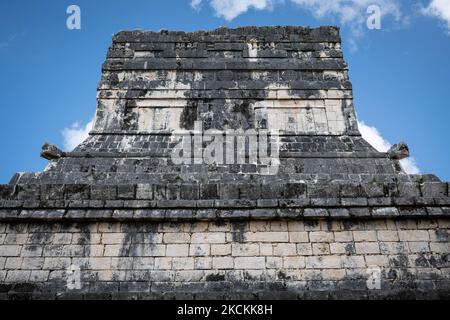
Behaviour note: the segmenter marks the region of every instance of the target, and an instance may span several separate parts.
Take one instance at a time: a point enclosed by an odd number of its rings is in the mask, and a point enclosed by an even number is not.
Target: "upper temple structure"
[[[102,77],[97,90],[97,108],[93,127],[88,138],[72,151],[64,152],[46,143],[40,155],[50,161],[42,173],[17,173],[8,185],[0,185],[0,300],[23,296],[48,299],[85,298],[244,298],[251,299],[274,298],[441,298],[450,296],[450,208],[449,185],[433,175],[407,175],[398,162],[409,155],[408,147],[401,142],[386,152],[379,152],[363,139],[358,129],[347,63],[343,59],[339,30],[335,27],[243,27],[235,29],[221,28],[212,31],[184,32],[163,31],[158,32],[124,31],[115,34],[102,70]]]
[[[342,56],[338,29],[329,27],[314,29],[291,27],[248,28],[228,29],[194,33],[174,32],[149,33],[145,32],[121,32],[114,36],[113,43],[103,67],[102,79],[98,88],[98,103],[94,127],[88,139],[41,174],[24,174],[17,181],[21,183],[93,183],[106,184],[127,183],[167,183],[177,178],[184,182],[217,181],[229,182],[262,181],[298,182],[311,180],[336,181],[411,181],[411,177],[405,175],[396,161],[389,159],[386,154],[378,152],[363,139],[359,133],[352,101],[352,87],[348,77],[348,68]],[[264,129],[278,148],[280,165],[276,175],[258,175],[265,164],[258,161],[223,161],[212,168],[199,164],[195,166],[180,166],[171,164],[171,153],[181,137],[192,131],[197,120],[204,130],[213,129],[219,130],[254,129],[255,134]],[[224,146],[223,154],[234,151]]]

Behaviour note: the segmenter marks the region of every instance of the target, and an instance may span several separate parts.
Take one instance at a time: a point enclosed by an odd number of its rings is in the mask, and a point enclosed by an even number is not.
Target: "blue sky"
[[[162,1],[134,0],[125,1],[49,0],[5,0],[0,3],[0,86],[1,90],[0,111],[0,160],[0,183],[7,183],[15,172],[41,171],[48,161],[39,158],[40,149],[44,141],[64,146],[69,135],[83,134],[83,129],[94,115],[96,103],[96,87],[100,79],[102,64],[114,33],[126,29],[158,30],[165,29],[190,31],[212,29],[220,26],[271,25],[302,25],[306,26],[337,25],[342,27],[344,55],[350,67],[350,77],[354,87],[355,106],[358,118],[366,123],[365,133],[380,149],[389,142],[405,141],[409,145],[413,157],[422,173],[434,173],[444,180],[450,180],[449,160],[450,156],[448,123],[450,116],[450,0],[395,1],[381,0],[340,0],[335,2],[314,0],[212,0],[194,1],[194,9],[190,0]],[[366,9],[369,4],[378,4],[383,12],[381,30],[368,30],[364,24],[368,16]],[[81,30],[66,29],[67,7],[73,3],[81,8]]]

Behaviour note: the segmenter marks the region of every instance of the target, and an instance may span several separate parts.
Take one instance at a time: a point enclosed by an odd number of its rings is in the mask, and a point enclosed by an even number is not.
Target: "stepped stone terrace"
[[[124,31],[115,34],[102,69],[102,77],[97,90],[97,106],[94,126],[87,139],[70,152],[63,152],[53,145],[45,144],[41,155],[50,161],[43,172],[16,174],[8,185],[0,185],[0,299],[62,299],[215,299],[243,298],[248,299],[368,299],[401,298],[437,299],[450,297],[450,208],[449,185],[432,174],[410,175],[405,173],[399,161],[410,154],[407,146],[400,142],[387,153],[379,152],[363,139],[358,129],[348,68],[342,53],[339,31],[336,27],[245,27],[234,29],[222,28],[210,31],[186,32],[162,31],[158,32]],[[183,158],[191,161],[175,162],[173,155],[180,152],[180,146],[192,146],[182,150]],[[206,157],[213,140],[215,162]],[[244,135],[240,147],[238,137]]]

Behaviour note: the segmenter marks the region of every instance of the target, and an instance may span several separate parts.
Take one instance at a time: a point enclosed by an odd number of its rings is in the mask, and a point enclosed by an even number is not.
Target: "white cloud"
[[[334,18],[343,25],[350,25],[354,26],[359,25],[358,30],[365,26],[365,22],[368,17],[367,8],[372,5],[376,5],[380,8],[382,16],[391,15],[397,20],[401,19],[400,0],[336,0],[332,1],[326,0],[288,0],[309,11],[318,19],[325,18]],[[244,13],[250,9],[265,10],[271,10],[279,2],[283,2],[286,0],[209,0],[210,4],[215,11],[217,16],[222,17],[229,21]],[[202,0],[192,0],[191,5],[194,9],[198,9]]]
[[[420,170],[416,162],[415,158],[411,157],[401,160],[400,161],[400,162],[405,172],[409,174],[419,174],[420,172]]]
[[[447,32],[450,36],[450,0],[432,0],[426,8],[422,8],[422,13],[427,16],[436,17],[441,20],[446,24]]]
[[[372,5],[379,6],[382,16],[391,15],[397,20],[401,18],[401,14],[399,2],[398,0],[336,0],[332,1],[322,0],[291,0],[291,1],[312,12],[313,15],[317,18],[332,17],[337,18],[342,25],[351,25],[356,22],[365,25],[365,22],[368,16],[367,12],[367,8]]]
[[[275,0],[210,0],[210,4],[215,11],[217,16],[224,18],[228,21],[232,20],[241,14],[247,11],[252,8],[259,10],[268,10],[272,9],[274,4]]]
[[[362,121],[358,121],[358,124],[359,130],[364,139],[368,142],[377,150],[381,152],[385,152],[393,145],[390,143],[382,137],[379,131],[374,127],[369,126],[365,124],[366,123]]]
[[[363,138],[368,142],[377,150],[381,152],[386,152],[392,145],[388,140],[384,139],[378,130],[374,127],[368,126],[362,121],[358,121],[359,132],[360,131]],[[411,174],[416,174],[420,173],[420,169],[419,169],[415,160],[413,157],[409,157],[400,161],[401,164],[406,173]]]
[[[92,128],[94,120],[92,120],[83,126],[79,122],[73,123],[70,127],[63,129],[62,133],[64,141],[64,150],[71,151],[85,140],[88,136],[88,135]]]
[[[202,1],[203,0],[192,0],[190,5],[191,5],[192,8],[197,11],[200,10],[201,5]]]

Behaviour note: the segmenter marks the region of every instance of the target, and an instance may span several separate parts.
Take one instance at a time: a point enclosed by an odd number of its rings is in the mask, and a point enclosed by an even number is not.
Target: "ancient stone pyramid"
[[[0,186],[0,297],[7,298],[23,295],[53,298],[174,297],[242,297],[246,298],[283,297],[290,298],[343,297],[373,298],[390,296],[441,297],[449,294],[449,186],[433,175],[407,175],[398,161],[409,153],[401,143],[387,153],[378,152],[362,138],[357,126],[347,65],[343,59],[338,28],[332,27],[244,27],[191,33],[124,31],[116,34],[103,67],[94,126],[88,138],[71,152],[63,152],[51,145],[44,145],[42,156],[50,160],[44,172],[16,174],[8,185]],[[207,153],[212,140],[216,143],[213,153]],[[174,154],[182,155],[182,162],[175,162]],[[212,137],[205,141],[205,132]]]

